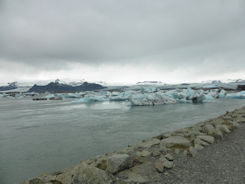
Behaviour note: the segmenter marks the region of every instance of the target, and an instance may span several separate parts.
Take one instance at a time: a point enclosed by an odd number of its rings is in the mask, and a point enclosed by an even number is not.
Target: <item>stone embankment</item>
[[[129,147],[85,161],[81,161],[80,164],[70,169],[59,171],[49,174],[44,174],[39,177],[31,179],[22,184],[110,184],[143,183],[160,183],[164,176],[170,170],[175,167],[175,158],[179,155],[184,155],[187,157],[196,157],[199,151],[218,140],[222,140],[225,136],[235,129],[238,128],[241,123],[245,123],[245,107],[240,109],[229,112],[217,118],[196,124],[190,127],[185,128],[172,132],[166,132],[150,139]]]

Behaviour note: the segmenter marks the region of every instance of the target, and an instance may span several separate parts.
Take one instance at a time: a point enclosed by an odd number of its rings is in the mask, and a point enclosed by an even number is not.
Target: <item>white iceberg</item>
[[[135,94],[139,94],[135,91],[134,91],[128,90],[130,91],[126,91],[119,93],[121,92],[112,92],[112,94],[109,98],[110,101],[128,101],[131,96]]]
[[[69,93],[61,94],[57,94],[58,97],[67,98],[67,99],[72,98],[80,98],[86,93],[82,92],[78,92],[80,93]]]
[[[52,98],[55,98],[55,95],[53,94],[49,94],[43,97],[48,99]]]
[[[82,103],[97,102],[101,102],[109,100],[104,96],[86,95],[88,96],[84,96],[84,97],[77,100],[72,101],[71,103]]]
[[[143,87],[142,89],[141,87],[141,92],[146,93],[150,93],[157,92],[158,91],[156,87]]]
[[[155,93],[146,93],[144,94],[137,94],[130,97],[129,101],[130,101],[132,106],[151,106],[163,104],[176,103],[176,102],[177,101],[172,98]]]
[[[227,92],[226,91],[222,89],[219,93],[218,96],[220,98],[224,98],[227,94]]]
[[[245,91],[239,91],[241,92],[234,93],[230,93],[226,95],[226,98],[239,99],[245,99]]]

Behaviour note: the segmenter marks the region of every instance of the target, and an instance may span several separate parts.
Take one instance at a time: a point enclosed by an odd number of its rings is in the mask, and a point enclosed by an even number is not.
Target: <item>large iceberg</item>
[[[72,101],[72,103],[83,103],[96,102],[100,102],[107,101],[108,99],[107,100],[105,96],[93,95],[87,95],[85,96],[84,97],[77,100]]]
[[[245,99],[245,91],[239,91],[241,92],[234,93],[230,93],[226,95],[227,98],[238,99]]]
[[[135,94],[137,94],[137,92],[135,91],[125,91],[123,92],[112,92],[111,96],[109,98],[110,101],[128,101],[131,96]]]
[[[146,93],[144,94],[137,94],[132,96],[129,100],[133,106],[146,106],[153,105],[151,106],[162,104],[176,103],[176,99],[175,101],[173,98],[159,94],[160,93]]]

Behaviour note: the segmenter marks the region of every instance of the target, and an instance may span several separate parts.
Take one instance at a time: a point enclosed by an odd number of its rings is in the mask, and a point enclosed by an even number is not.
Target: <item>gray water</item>
[[[52,101],[38,102],[27,99],[18,100],[0,99],[0,184],[12,184],[20,182],[28,178],[40,175],[41,174],[64,169],[79,163],[80,160],[85,159],[130,145],[134,144],[142,140],[166,131],[170,131],[191,125],[198,122],[214,117],[224,113],[228,110],[232,110],[241,107],[245,104],[245,100],[225,99],[199,105],[187,104],[178,104],[162,105],[151,107],[130,107],[125,103],[97,103],[88,105],[80,104],[72,104],[66,101]]]

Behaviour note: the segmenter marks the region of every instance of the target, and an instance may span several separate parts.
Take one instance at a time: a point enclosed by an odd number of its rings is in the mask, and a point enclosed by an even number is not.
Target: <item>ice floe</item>
[[[226,98],[239,99],[245,99],[245,91],[239,91],[241,92],[231,93],[227,94],[226,97]]]

